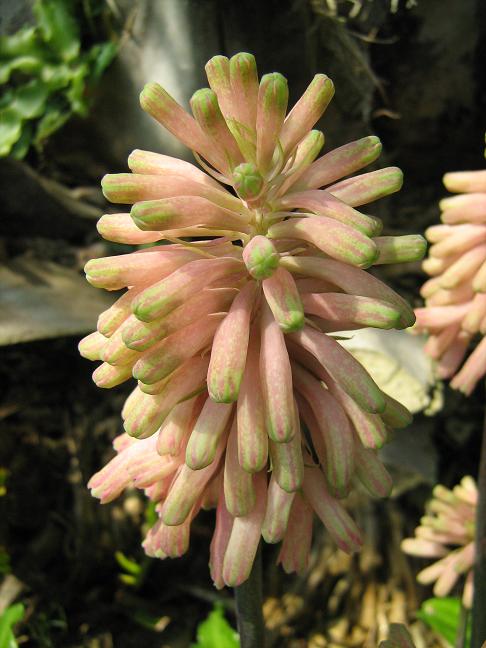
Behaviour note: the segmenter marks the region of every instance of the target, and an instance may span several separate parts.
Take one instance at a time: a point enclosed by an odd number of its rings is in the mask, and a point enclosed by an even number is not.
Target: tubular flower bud
[[[473,570],[475,559],[474,534],[478,493],[474,480],[467,475],[451,490],[441,485],[434,487],[432,500],[426,506],[428,514],[421,519],[421,524],[415,530],[415,537],[403,540],[401,547],[405,553],[418,557],[438,559],[435,563],[421,571],[417,576],[418,583],[428,585],[434,583],[434,595],[440,597],[447,596],[458,580],[465,577],[463,591],[463,603],[466,608],[472,608],[473,592]]]
[[[442,224],[429,227],[425,234],[430,243],[429,256],[423,263],[423,270],[434,278],[424,284],[421,293],[425,300],[425,306],[416,310],[417,321],[416,331],[430,333],[424,350],[437,362],[437,374],[442,378],[451,378],[451,387],[469,395],[486,372],[486,339],[479,337],[486,335],[486,248],[486,170],[447,173],[443,180],[447,190],[454,192],[467,192],[440,200]],[[471,342],[478,336],[480,342],[463,363]]]
[[[254,164],[248,163],[242,163],[235,168],[233,172],[233,178],[234,188],[242,200],[251,201],[259,197],[264,185],[264,181]]]
[[[415,321],[412,308],[390,288],[364,270],[374,264],[418,259],[424,246],[418,237],[381,237],[382,221],[356,208],[399,189],[402,172],[394,168],[352,176],[378,156],[382,146],[376,137],[366,137],[318,157],[325,136],[314,127],[334,94],[333,83],[319,73],[287,116],[288,89],[286,79],[278,73],[266,74],[259,83],[254,56],[242,52],[230,58],[215,56],[206,65],[209,87],[197,91],[191,99],[192,117],[158,84],[148,84],[140,96],[143,108],[192,150],[201,167],[157,153],[136,150],[129,156],[130,173],[107,175],[101,183],[107,199],[132,206],[124,213],[103,215],[97,228],[108,241],[149,246],[133,253],[92,260],[86,265],[87,280],[99,288],[127,291],[99,318],[97,331],[80,341],[80,354],[101,363],[92,376],[99,386],[108,389],[134,377],[138,382],[122,409],[125,432],[115,443],[116,457],[90,480],[90,489],[104,503],[112,500],[128,487],[140,487],[155,504],[158,518],[142,544],[149,555],[161,558],[181,556],[188,548],[191,524],[201,509],[216,508],[216,523],[210,550],[210,571],[216,587],[240,585],[249,575],[261,536],[269,543],[283,542],[278,560],[287,572],[305,570],[308,560],[315,514],[344,551],[357,551],[361,543],[359,531],[341,502],[357,477],[372,496],[386,497],[392,484],[375,451],[387,440],[388,427],[404,427],[411,419],[404,407],[383,393],[362,366],[328,332],[371,326],[386,329],[408,327]],[[486,321],[486,303],[478,299],[477,310],[467,320],[468,331]],[[462,233],[461,249],[468,250],[481,239],[482,229]],[[466,275],[482,260],[476,255],[461,272]],[[435,258],[440,264],[450,248],[442,243]],[[456,326],[462,310],[449,312],[450,325]],[[438,286],[442,300],[456,288]]]
[[[245,246],[242,256],[249,274],[256,280],[262,280],[271,277],[277,268],[278,268],[280,257],[273,243],[266,236],[257,235]]]

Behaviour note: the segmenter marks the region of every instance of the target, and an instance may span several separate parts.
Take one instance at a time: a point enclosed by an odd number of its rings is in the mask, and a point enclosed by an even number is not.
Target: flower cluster
[[[421,524],[415,530],[415,538],[405,539],[402,543],[402,548],[406,553],[427,558],[439,558],[439,560],[419,573],[416,580],[427,586],[435,581],[434,594],[439,597],[448,595],[461,575],[466,574],[463,596],[463,604],[471,609],[473,597],[473,570],[475,551],[474,545],[475,519],[478,496],[476,484],[471,477],[464,477],[459,484],[450,490],[441,485],[434,487],[433,498],[428,504],[427,513],[421,520]],[[452,549],[451,545],[459,548]]]
[[[403,175],[394,167],[343,179],[375,160],[382,149],[377,137],[365,137],[317,158],[324,141],[323,133],[313,129],[335,92],[329,78],[319,73],[287,115],[287,80],[277,72],[258,78],[254,57],[243,52],[230,58],[215,56],[206,67],[210,88],[198,90],[191,99],[192,118],[155,82],[146,86],[141,95],[142,107],[193,151],[202,168],[159,154],[137,150],[129,156],[130,173],[107,175],[102,182],[105,196],[114,203],[133,204],[129,212],[102,216],[97,229],[108,241],[149,245],[134,253],[90,261],[85,268],[90,284],[110,290],[129,289],[99,318],[98,330],[79,343],[83,356],[103,362],[93,374],[98,387],[113,387],[133,377],[139,382],[123,407],[125,433],[115,440],[116,457],[89,481],[92,493],[106,503],[131,485],[143,489],[156,504],[159,519],[143,543],[148,554],[162,558],[180,556],[188,549],[190,524],[200,509],[216,508],[216,524],[210,551],[210,570],[216,586],[238,585],[248,577],[261,536],[269,543],[283,542],[279,559],[288,573],[306,568],[315,512],[342,550],[353,552],[361,546],[360,532],[341,503],[356,478],[375,496],[387,496],[392,482],[375,452],[386,440],[388,427],[404,427],[411,420],[407,410],[380,390],[365,370],[331,334],[360,327],[405,328],[414,323],[413,310],[393,290],[365,271],[370,265],[415,260],[423,257],[425,242],[420,236],[381,236],[381,221],[355,208],[400,189]]]
[[[428,258],[423,262],[423,269],[432,277],[422,286],[421,293],[426,301],[425,307],[416,310],[417,323],[416,330],[431,333],[424,350],[437,361],[438,375],[442,378],[453,378],[450,385],[468,396],[486,372],[486,338],[484,336],[459,371],[460,366],[474,337],[478,334],[483,336],[486,332],[486,170],[449,173],[444,176],[444,184],[449,191],[462,194],[444,199],[440,202],[442,224],[430,227],[425,234],[431,245]]]

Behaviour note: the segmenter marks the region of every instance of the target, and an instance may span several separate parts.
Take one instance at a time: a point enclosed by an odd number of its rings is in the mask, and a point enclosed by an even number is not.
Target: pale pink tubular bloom
[[[191,522],[201,508],[216,508],[216,525],[210,551],[210,570],[216,586],[238,585],[248,577],[260,539],[283,544],[278,558],[287,572],[305,570],[311,545],[313,517],[315,512],[344,551],[359,550],[361,534],[339,500],[347,494],[355,477],[376,498],[388,495],[391,481],[375,452],[385,441],[389,427],[402,427],[410,421],[408,412],[380,390],[362,366],[328,332],[362,327],[405,328],[414,322],[413,310],[391,288],[364,270],[373,264],[418,260],[423,255],[424,241],[418,237],[381,237],[381,220],[357,208],[400,189],[403,175],[396,167],[351,176],[378,157],[382,145],[374,135],[349,143],[316,159],[325,140],[322,132],[313,129],[333,96],[333,84],[324,74],[317,74],[302,97],[287,114],[288,89],[286,79],[276,72],[264,76],[259,83],[254,56],[243,52],[230,58],[215,56],[206,66],[210,88],[197,91],[191,99],[192,117],[155,83],[142,91],[141,107],[193,150],[200,167],[160,154],[137,150],[129,156],[130,173],[107,175],[101,184],[108,200],[133,206],[127,212],[103,215],[98,226],[103,237],[114,242],[150,245],[131,254],[90,261],[85,268],[90,283],[108,290],[128,289],[99,319],[98,330],[79,343],[82,356],[103,362],[93,375],[99,387],[116,386],[133,376],[139,382],[122,409],[125,433],[116,444],[118,455],[89,482],[94,494],[106,503],[129,487],[140,487],[157,505],[158,521],[143,542],[148,554],[162,558],[181,555],[188,548]],[[479,234],[464,233],[465,248]]]
[[[452,192],[465,192],[439,201],[442,224],[429,227],[425,234],[430,243],[429,256],[423,263],[423,270],[433,277],[423,285],[421,293],[425,300],[425,307],[416,309],[416,331],[431,334],[424,349],[437,363],[437,375],[442,378],[451,378],[451,386],[467,395],[473,391],[476,385],[486,374],[486,343],[484,337],[460,368],[472,341],[486,334],[486,170],[446,173],[443,180],[445,187]]]
[[[420,526],[415,529],[415,537],[402,540],[402,550],[411,555],[438,560],[417,575],[417,580],[424,585],[434,584],[434,594],[438,596],[447,596],[460,578],[463,583],[463,603],[468,608],[472,607],[473,591],[473,569],[475,558],[475,548],[474,544],[476,509],[478,497],[475,481],[467,475],[451,491],[440,484],[433,489],[433,498],[427,505],[428,514],[422,518]]]

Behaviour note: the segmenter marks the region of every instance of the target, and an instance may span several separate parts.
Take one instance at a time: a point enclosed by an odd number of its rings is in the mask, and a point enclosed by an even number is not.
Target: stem
[[[240,637],[240,644],[241,648],[264,648],[265,644],[264,629],[264,624],[262,610],[262,570],[261,547],[259,547],[257,552],[249,578],[241,585],[234,588],[235,601],[236,607],[237,625]]]
[[[467,623],[468,625],[469,610],[461,603],[461,609],[460,614],[459,625],[456,639],[455,648],[467,648],[466,641]]]
[[[471,648],[480,648],[486,639],[486,409],[483,427],[482,443],[478,479],[478,493],[479,497],[476,516],[476,527],[475,546],[476,556],[474,570],[474,594],[472,618],[472,637]]]

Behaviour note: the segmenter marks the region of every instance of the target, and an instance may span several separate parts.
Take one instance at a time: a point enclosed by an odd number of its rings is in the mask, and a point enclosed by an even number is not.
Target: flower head
[[[443,199],[440,203],[442,224],[429,227],[425,234],[431,244],[428,257],[423,263],[423,269],[432,277],[422,286],[421,293],[425,300],[425,307],[416,310],[417,323],[416,331],[427,331],[430,335],[425,348],[428,354],[437,361],[438,376],[442,378],[452,378],[451,386],[469,395],[486,372],[486,337],[482,338],[471,354],[460,368],[473,339],[486,333],[486,170],[448,173],[444,177],[444,184],[448,190],[460,195]]]
[[[402,543],[402,548],[407,554],[429,558],[438,558],[439,560],[419,573],[417,579],[420,583],[427,585],[435,582],[434,594],[439,597],[447,596],[462,574],[466,576],[463,594],[463,603],[468,608],[472,607],[473,590],[474,540],[475,518],[478,495],[475,481],[470,477],[464,477],[459,484],[450,490],[441,485],[435,486],[432,499],[428,504],[427,513],[421,520],[421,524],[415,530],[415,537],[406,539]]]
[[[364,270],[372,265],[421,258],[425,242],[419,236],[382,237],[380,220],[355,209],[401,188],[401,171],[392,167],[344,179],[376,159],[382,146],[376,137],[365,137],[317,158],[324,141],[323,133],[312,129],[334,94],[331,80],[319,73],[287,116],[288,83],[280,73],[266,74],[259,82],[253,55],[241,53],[229,59],[216,55],[206,66],[210,88],[197,91],[191,99],[192,118],[157,84],[148,84],[141,95],[142,107],[191,149],[202,168],[156,153],[135,150],[128,159],[132,173],[105,176],[102,184],[106,197],[116,203],[134,204],[129,212],[103,216],[97,228],[108,241],[153,245],[131,254],[90,261],[85,268],[89,282],[109,290],[128,289],[99,319],[98,330],[80,343],[81,354],[104,363],[93,373],[96,384],[109,388],[133,377],[139,381],[123,408],[125,433],[114,442],[118,455],[89,482],[94,495],[107,503],[130,485],[140,487],[157,503],[158,521],[145,538],[145,550],[156,557],[177,556],[187,551],[191,521],[201,508],[216,508],[216,525],[211,546],[211,573],[216,586],[241,584],[248,576],[261,535],[270,543],[283,542],[279,558],[286,572],[305,569],[311,541],[313,513],[317,514],[341,548],[352,553],[361,546],[361,534],[340,501],[358,478],[374,496],[385,496],[391,488],[390,478],[375,453],[386,439],[388,426],[399,427],[409,423],[410,413],[380,390],[362,366],[329,334],[365,326],[405,328],[414,322],[413,310],[395,292]]]

